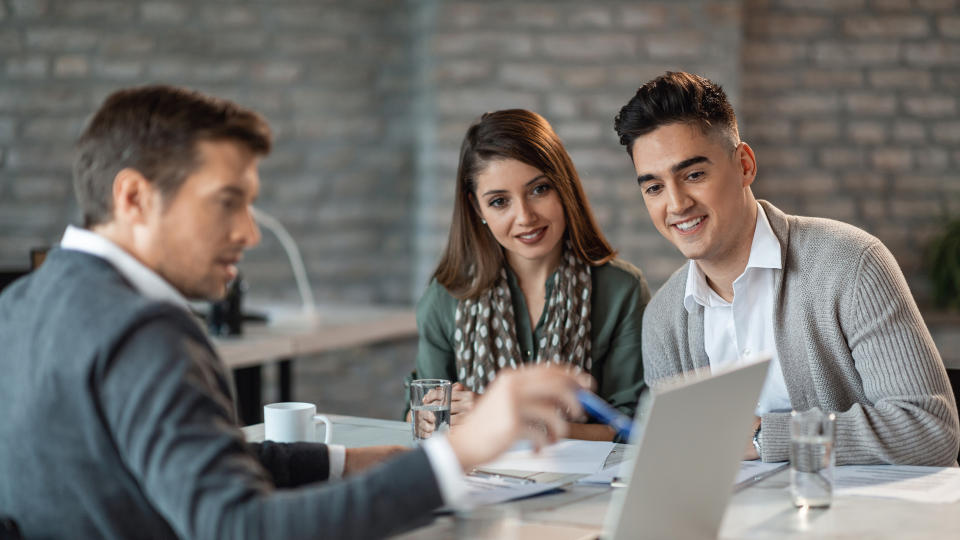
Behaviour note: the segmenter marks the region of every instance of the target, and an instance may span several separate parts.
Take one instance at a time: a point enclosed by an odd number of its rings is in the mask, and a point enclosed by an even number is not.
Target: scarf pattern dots
[[[519,343],[516,336],[515,318],[506,269],[502,268],[497,283],[477,298],[460,300],[455,311],[454,349],[458,380],[472,391],[482,394],[486,386],[494,380],[497,371],[504,368],[516,368],[523,363]],[[567,246],[556,274],[554,285],[547,298],[544,307],[545,314],[543,335],[539,341],[535,363],[567,363],[588,371],[592,368],[590,329],[590,317],[592,286],[591,267],[576,256]]]

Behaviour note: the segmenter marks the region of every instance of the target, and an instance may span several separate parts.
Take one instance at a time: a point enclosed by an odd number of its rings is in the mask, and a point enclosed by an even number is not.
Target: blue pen
[[[610,426],[625,440],[629,441],[633,422],[630,418],[611,407],[607,402],[598,396],[586,390],[581,389],[577,391],[577,398],[587,413],[594,418]]]

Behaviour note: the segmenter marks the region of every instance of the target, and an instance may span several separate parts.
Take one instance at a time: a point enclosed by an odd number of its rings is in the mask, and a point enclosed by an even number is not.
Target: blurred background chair
[[[19,540],[23,538],[17,523],[12,518],[4,517],[0,517],[0,540]]]

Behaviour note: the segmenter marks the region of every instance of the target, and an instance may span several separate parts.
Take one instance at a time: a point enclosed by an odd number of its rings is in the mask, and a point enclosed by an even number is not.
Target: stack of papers
[[[601,470],[614,445],[612,442],[569,440],[563,440],[535,453],[531,444],[526,441],[519,443],[499,458],[482,466],[483,470],[511,470],[573,474],[592,474]]]
[[[539,483],[535,482],[523,483],[517,483],[486,477],[480,477],[467,475],[465,478],[467,483],[468,489],[464,499],[465,506],[478,506],[494,504],[534,495],[555,489],[561,485],[560,483]]]
[[[622,463],[618,463],[593,474],[578,479],[578,483],[589,484],[598,484],[609,485],[615,480],[619,480],[622,478],[621,471],[621,467]]]
[[[520,442],[499,458],[478,468],[489,473],[465,476],[468,490],[462,503],[466,506],[478,506],[498,503],[534,495],[555,489],[563,484],[559,482],[537,482],[525,480],[521,477],[541,473],[578,474],[590,474],[600,471],[614,446],[612,442],[604,442],[569,440],[564,440],[535,452],[529,442]],[[521,471],[527,474],[498,476],[494,471]]]

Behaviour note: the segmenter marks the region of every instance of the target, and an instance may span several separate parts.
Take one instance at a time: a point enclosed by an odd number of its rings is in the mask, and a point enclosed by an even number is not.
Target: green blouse
[[[591,330],[592,375],[598,383],[597,393],[616,408],[632,417],[635,411],[639,395],[644,385],[641,352],[641,332],[643,311],[650,298],[648,286],[640,270],[628,263],[617,259],[592,269]],[[419,378],[436,378],[457,381],[453,343],[455,330],[454,315],[458,301],[441,285],[433,280],[417,305],[417,322],[419,334],[419,343],[416,361],[416,373]],[[524,296],[513,273],[508,267],[508,279],[516,321],[516,332],[524,362],[532,361],[537,355],[539,342],[544,330],[545,309],[535,328],[531,330],[529,313]],[[546,281],[546,296],[550,295],[555,279],[555,273]]]

